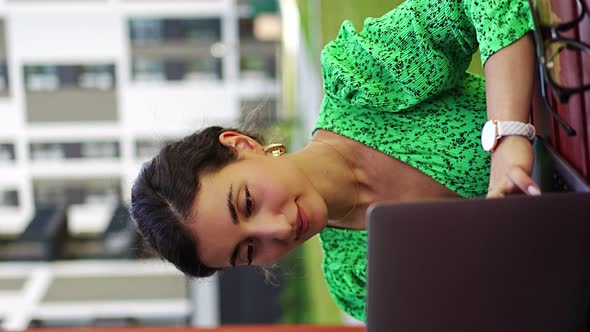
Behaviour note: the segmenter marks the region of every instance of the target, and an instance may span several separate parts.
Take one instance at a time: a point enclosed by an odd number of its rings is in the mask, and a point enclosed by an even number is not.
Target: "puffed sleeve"
[[[480,50],[482,63],[485,67],[486,62],[492,54],[509,45],[516,41],[533,29],[533,24],[527,0],[462,0],[465,13],[474,27],[475,28]]]
[[[465,72],[470,62],[472,54],[477,50],[477,42],[473,26],[464,13],[460,0],[408,0],[380,18],[367,18],[362,31],[357,32],[351,22],[344,22],[336,39],[327,45],[321,55],[325,94],[329,101],[331,107],[356,108],[399,111],[409,108],[431,97],[456,86],[466,76]]]

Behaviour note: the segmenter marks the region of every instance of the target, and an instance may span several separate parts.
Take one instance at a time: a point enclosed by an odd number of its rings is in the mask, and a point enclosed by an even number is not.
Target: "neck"
[[[306,176],[310,183],[323,198],[328,208],[328,217],[331,222],[336,223],[348,217],[359,204],[359,191],[360,184],[355,173],[355,168],[347,154],[344,146],[336,141],[315,136],[306,148],[292,155],[293,161],[299,170]]]

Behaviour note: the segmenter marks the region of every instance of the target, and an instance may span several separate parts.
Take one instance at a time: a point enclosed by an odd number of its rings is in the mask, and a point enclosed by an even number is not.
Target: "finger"
[[[512,183],[507,182],[506,180],[503,184],[499,184],[494,186],[492,184],[488,189],[488,193],[485,198],[501,198],[505,197],[507,193],[511,191]]]
[[[528,195],[536,196],[542,194],[538,186],[530,176],[521,168],[517,166],[513,166],[509,171],[507,175],[510,180],[513,184],[515,186]]]
[[[486,198],[502,198],[509,194],[513,192],[516,188],[510,179],[505,176],[502,180],[498,181],[490,181],[488,192]]]
[[[502,198],[505,196],[505,195],[503,190],[501,189],[490,189],[487,194],[485,199]]]

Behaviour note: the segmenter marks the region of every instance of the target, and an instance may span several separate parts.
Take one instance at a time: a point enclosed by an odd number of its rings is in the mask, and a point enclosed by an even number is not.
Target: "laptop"
[[[590,193],[559,193],[535,197],[513,196],[502,199],[488,200],[483,199],[401,204],[378,203],[369,209],[367,327],[367,332],[428,332],[432,331],[473,332],[497,331],[506,332],[587,332],[590,294]]]

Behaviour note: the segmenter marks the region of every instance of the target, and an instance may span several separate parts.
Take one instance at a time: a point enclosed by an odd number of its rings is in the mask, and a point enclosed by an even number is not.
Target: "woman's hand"
[[[540,195],[540,190],[538,186],[530,176],[532,171],[534,157],[532,145],[528,138],[521,136],[506,136],[501,139],[496,149],[492,154],[492,161],[489,186],[488,193],[486,198],[499,198],[514,193],[523,192],[529,195]]]

